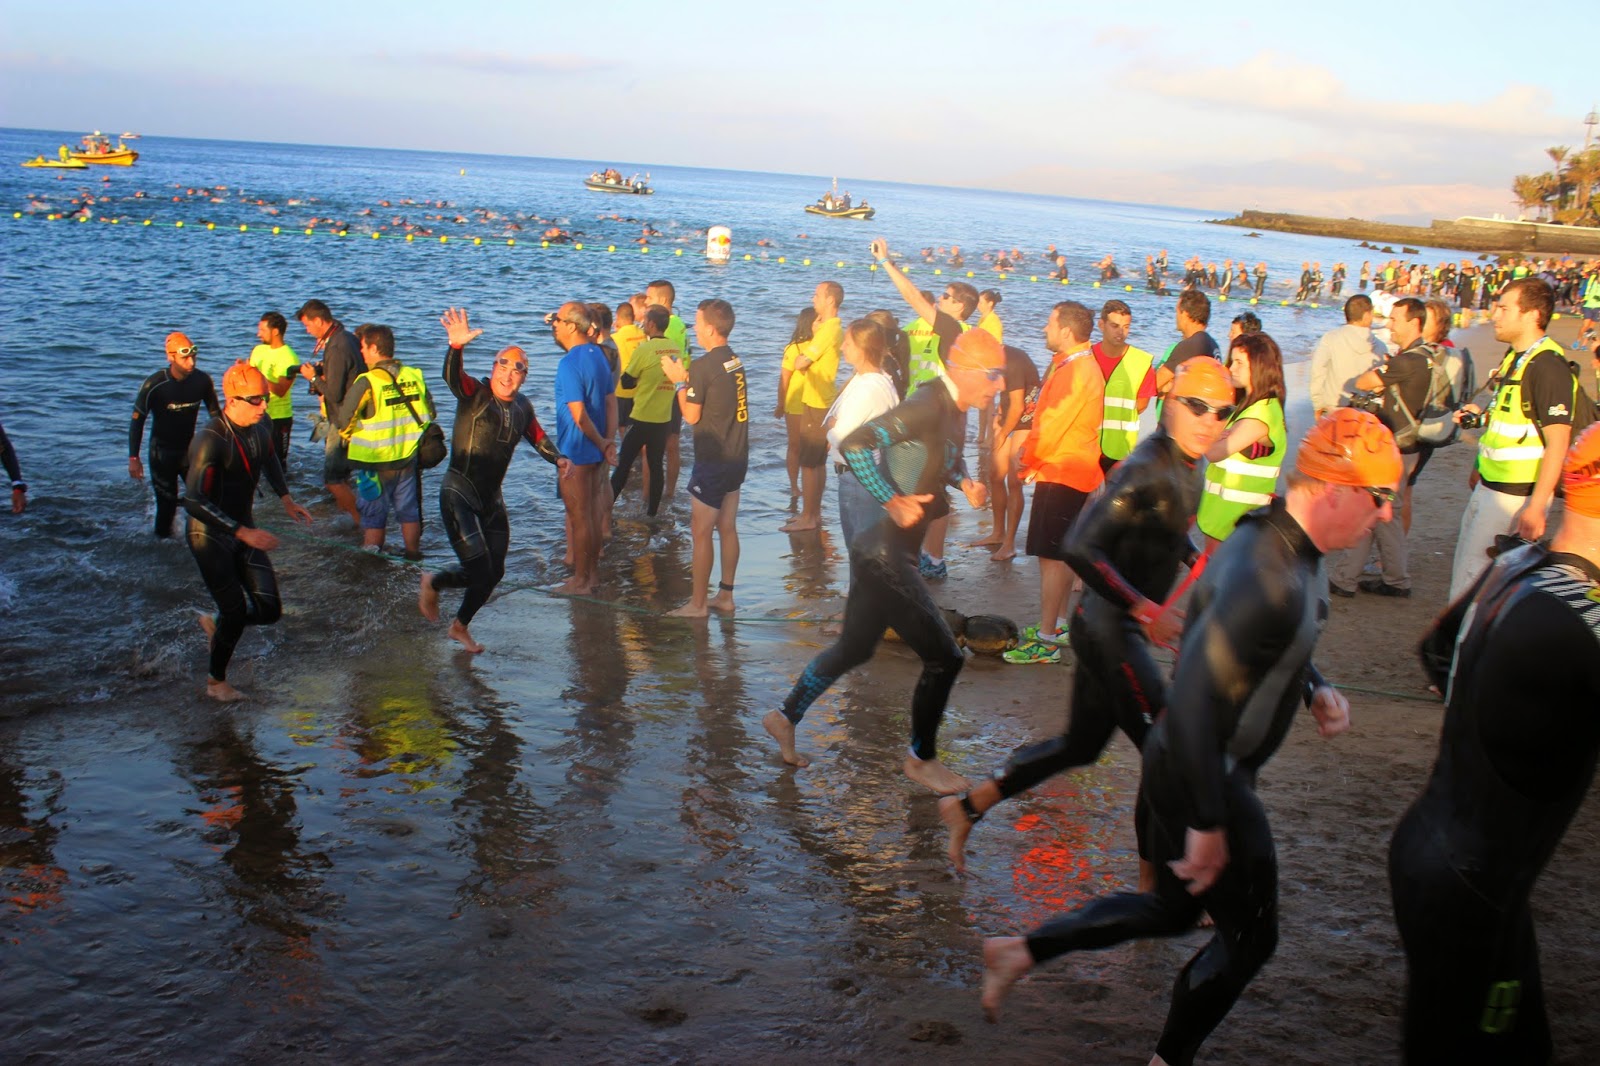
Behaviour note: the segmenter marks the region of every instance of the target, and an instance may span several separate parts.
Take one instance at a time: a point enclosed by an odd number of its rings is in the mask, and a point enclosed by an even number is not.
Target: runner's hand
[[[564,480],[570,477],[573,472],[574,467],[571,461],[565,457],[562,457],[557,460],[558,480]]]
[[[1215,884],[1229,861],[1225,831],[1221,829],[1203,831],[1191,828],[1186,831],[1185,857],[1167,864],[1187,886],[1191,895],[1201,895]]]
[[[1176,650],[1176,642],[1181,633],[1185,616],[1183,612],[1176,608],[1169,608],[1161,611],[1152,619],[1142,627],[1148,638],[1156,645],[1169,650]]]
[[[875,239],[870,243],[869,248],[871,254],[875,260],[884,260],[888,258],[888,248],[886,240],[880,237]]]
[[[440,319],[440,323],[446,328],[450,347],[460,349],[483,334],[483,329],[472,329],[469,324],[468,313],[465,308],[449,308]]]
[[[305,508],[294,501],[286,495],[282,500],[285,511],[294,521],[301,522],[309,526],[313,524],[312,514]]]
[[[130,477],[137,480],[142,480],[144,476],[143,466],[141,460],[136,456],[130,456],[128,463],[128,469]]]
[[[885,510],[896,525],[902,528],[909,528],[914,525],[922,518],[926,505],[934,499],[933,493],[912,495],[896,495],[884,504]]]
[[[1351,724],[1348,700],[1336,689],[1331,686],[1321,686],[1314,691],[1309,709],[1317,723],[1319,734],[1326,738],[1335,736],[1347,730]]]
[[[251,527],[240,527],[236,534],[237,539],[249,547],[265,551],[275,550],[278,544],[278,538],[268,531]]]

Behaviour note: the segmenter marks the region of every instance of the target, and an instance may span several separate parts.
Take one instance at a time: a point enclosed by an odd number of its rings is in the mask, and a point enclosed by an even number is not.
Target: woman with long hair
[[[883,506],[864,488],[846,465],[839,450],[839,443],[861,425],[897,406],[900,397],[887,367],[892,352],[887,332],[877,321],[861,319],[853,322],[845,329],[840,356],[855,371],[830,408],[824,421],[831,459],[836,473],[839,515],[846,545],[850,544],[876,520]]]
[[[1196,518],[1210,552],[1231,533],[1239,518],[1255,508],[1267,505],[1275,494],[1279,473],[1288,451],[1284,410],[1285,393],[1281,352],[1275,341],[1266,333],[1244,333],[1231,342],[1227,368],[1244,397],[1230,413],[1226,435],[1206,454],[1205,489]],[[1201,401],[1186,398],[1180,402],[1191,404]]]
[[[817,313],[813,307],[807,307],[798,314],[795,327],[790,340],[783,352],[775,417],[785,422],[787,442],[786,463],[790,497],[799,497],[801,493],[799,478],[804,408],[802,379],[796,375],[795,362],[800,353],[800,346],[812,340]]]

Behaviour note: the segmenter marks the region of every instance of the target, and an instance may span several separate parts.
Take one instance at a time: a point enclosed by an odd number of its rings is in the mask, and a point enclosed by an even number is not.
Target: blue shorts
[[[421,522],[419,472],[414,460],[403,468],[374,470],[370,471],[380,482],[381,494],[370,500],[358,498],[357,502],[361,518],[361,529],[384,530],[391,510],[400,524]]]
[[[712,508],[720,508],[727,495],[739,491],[747,473],[747,463],[694,463],[687,488],[692,497]]]
[[[1583,317],[1586,322],[1595,322],[1600,321],[1600,308],[1583,308]]]

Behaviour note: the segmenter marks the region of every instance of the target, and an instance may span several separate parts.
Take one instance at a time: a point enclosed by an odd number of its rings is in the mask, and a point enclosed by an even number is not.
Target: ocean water
[[[137,166],[65,174],[0,167],[0,414],[32,487],[27,514],[0,516],[0,935],[9,957],[0,992],[0,1046],[29,1054],[108,1060],[349,1061],[356,1054],[435,1061],[528,1058],[528,1040],[564,1040],[551,1060],[720,1061],[737,1045],[765,1060],[859,1057],[899,1020],[873,1015],[873,991],[899,980],[957,989],[978,920],[1021,926],[1131,871],[1131,759],[1093,769],[1018,805],[1019,824],[974,861],[980,888],[957,889],[944,872],[939,822],[926,800],[907,809],[897,774],[914,663],[892,650],[819,704],[807,725],[832,757],[802,776],[777,771],[759,721],[820,643],[815,630],[785,621],[834,613],[845,567],[834,535],[787,538],[781,425],[771,417],[781,345],[818,280],[844,284],[846,318],[900,305],[887,280],[865,269],[867,240],[881,233],[899,251],[960,244],[983,286],[999,286],[1008,338],[1044,361],[1039,332],[1054,300],[1125,298],[1135,309],[1134,342],[1158,351],[1174,340],[1171,299],[1091,287],[1091,263],[1110,250],[1130,269],[1152,251],[1265,261],[1283,282],[1307,259],[1360,261],[1342,242],[1206,226],[1201,211],[843,180],[881,212],[867,225],[803,215],[828,178],[654,167],[654,197],[587,193],[580,179],[603,162],[144,138]],[[548,425],[556,350],[540,317],[569,297],[618,302],[658,276],[675,282],[683,310],[713,295],[731,301],[753,392],[752,467],[741,512],[740,621],[694,627],[657,618],[688,596],[688,514],[683,496],[653,525],[625,498],[601,570],[607,605],[553,600],[536,587],[562,578],[562,518],[550,467],[529,452],[514,462],[505,487],[514,536],[503,593],[473,625],[488,654],[468,658],[415,615],[417,569],[368,559],[331,526],[301,392],[289,484],[319,518],[312,531],[289,531],[275,500],[258,505],[258,520],[285,535],[274,557],[287,607],[280,625],[244,636],[230,678],[259,698],[222,711],[196,696],[206,667],[195,614],[211,605],[185,547],[151,540],[149,488],[126,477],[127,420],[139,382],[163,365],[163,334],[187,331],[213,376],[250,349],[259,314],[321,297],[345,323],[390,323],[401,355],[442,392],[443,309],[465,305],[487,336],[468,350],[468,370],[483,375],[497,346],[520,342],[533,358],[527,390]],[[996,671],[976,662],[963,678],[947,724],[957,768],[979,773],[1029,737]],[[953,576],[941,599],[970,611],[1025,601],[1036,580],[1021,564]],[[1294,358],[1340,315],[1267,301],[1256,310]],[[0,159],[48,155],[73,133],[1,130]],[[437,470],[425,477],[425,551],[433,565],[451,557],[436,520]],[[1004,282],[980,270],[981,252],[1014,246],[1033,258]],[[1051,241],[1070,256],[1070,287],[1028,279]],[[734,230],[734,262],[707,264],[702,229],[722,223]],[[585,247],[539,247],[540,219],[580,233]],[[97,197],[89,221],[47,219],[87,190]],[[646,222],[661,232],[644,253],[632,242]],[[432,231],[407,243],[397,217]],[[289,342],[304,355],[311,345],[292,321]]]

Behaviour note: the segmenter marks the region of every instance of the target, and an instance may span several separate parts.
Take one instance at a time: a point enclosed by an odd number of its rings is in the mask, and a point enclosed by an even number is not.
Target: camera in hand
[[[1484,423],[1484,416],[1481,412],[1461,411],[1457,420],[1460,427],[1464,429],[1481,429]]]
[[[1349,401],[1349,406],[1355,409],[1375,414],[1380,413],[1383,407],[1383,395],[1381,391],[1352,391]]]

